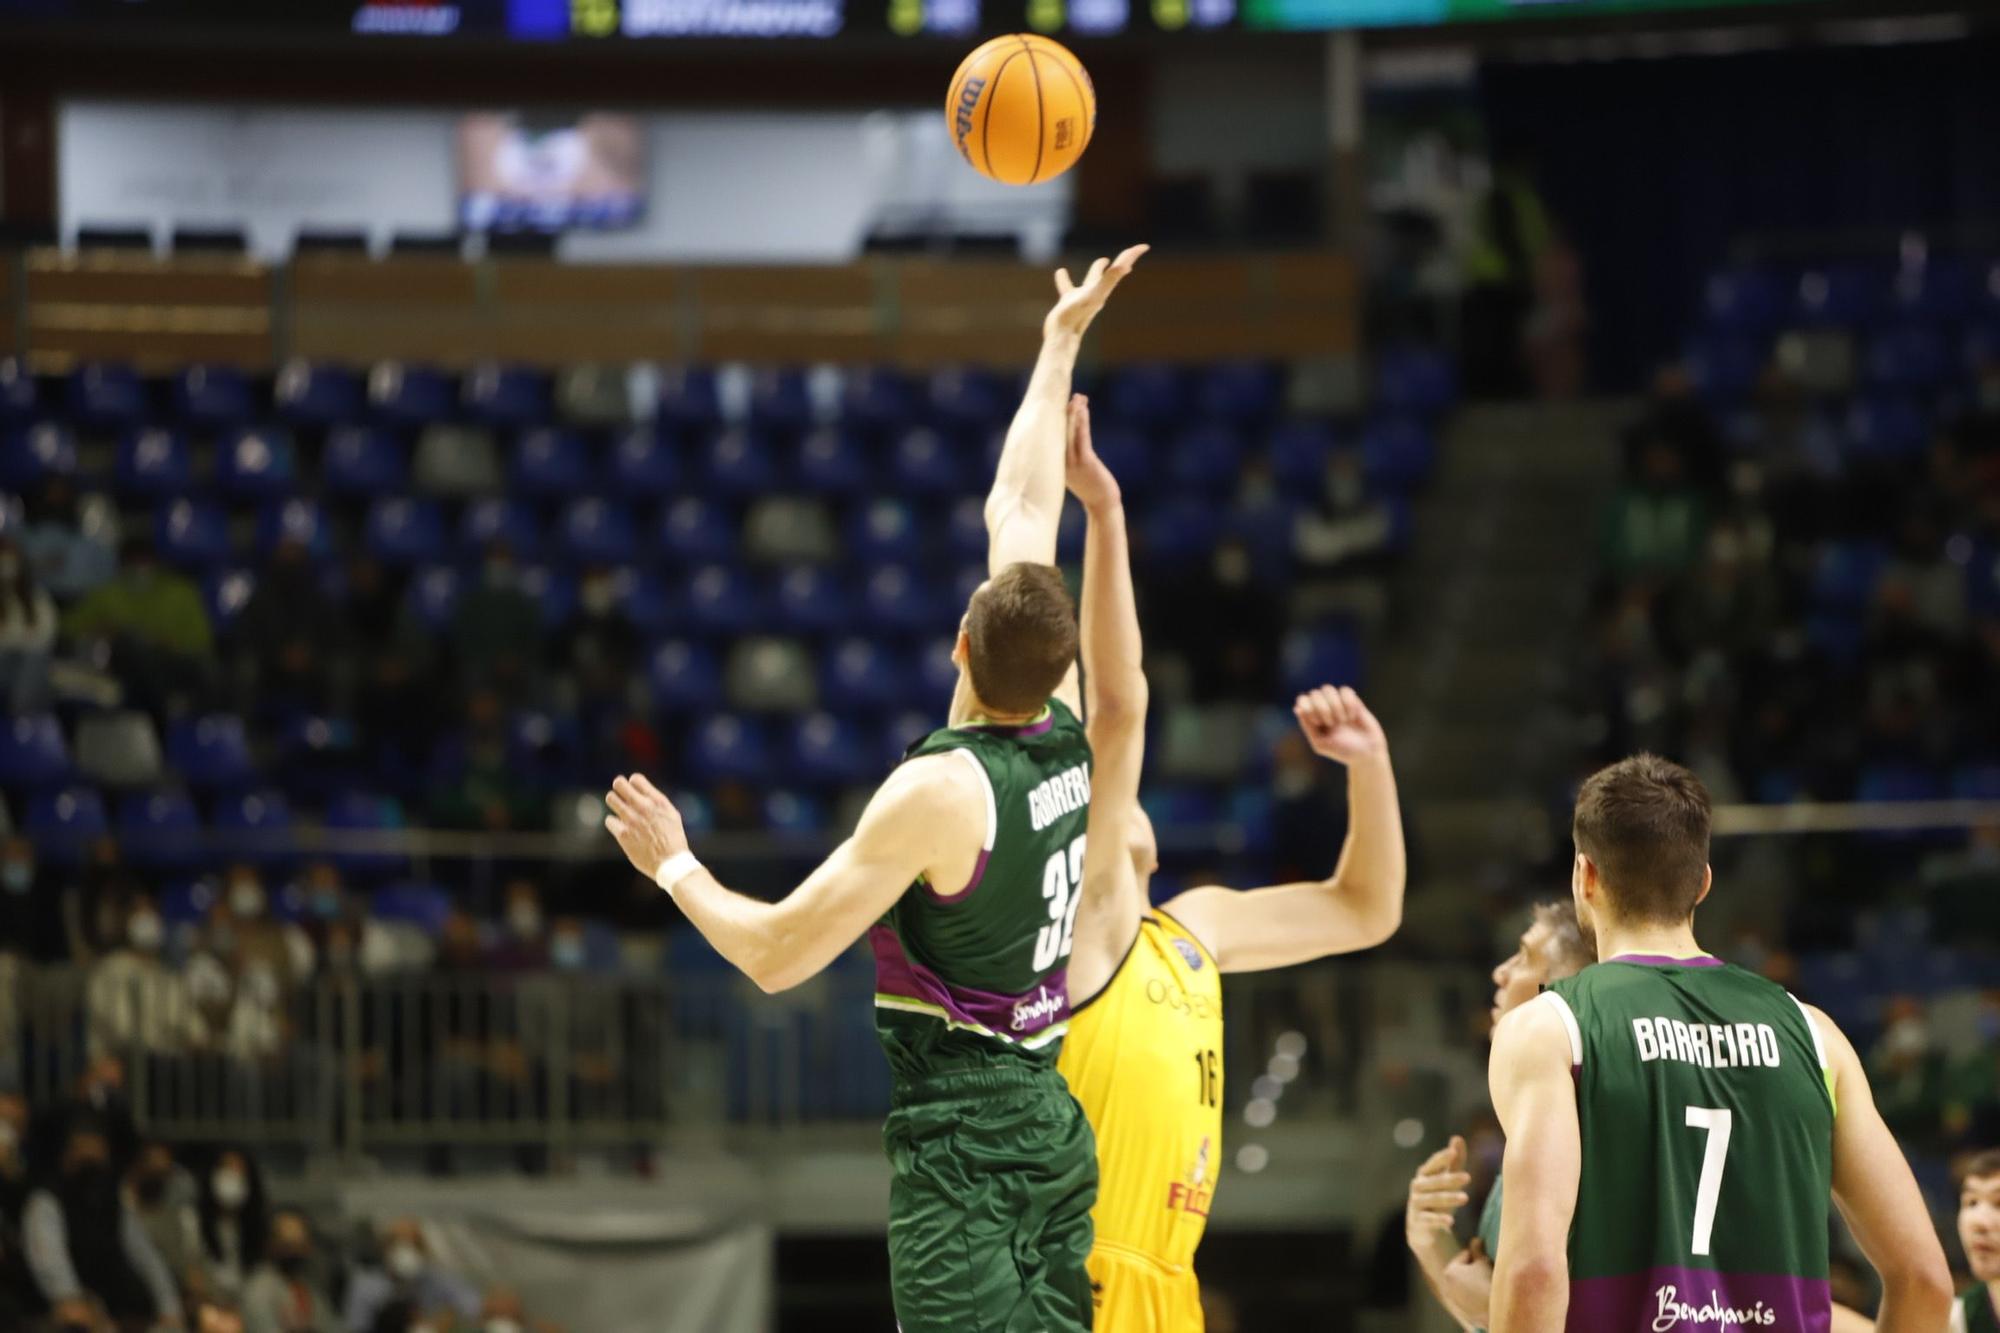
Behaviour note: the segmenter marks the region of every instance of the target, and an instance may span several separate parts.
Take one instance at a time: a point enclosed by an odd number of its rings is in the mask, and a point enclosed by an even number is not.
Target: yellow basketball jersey
[[[1188,1272],[1203,1233],[1221,1163],[1222,1009],[1219,970],[1199,941],[1176,921],[1157,911],[1147,916],[1129,953],[1104,989],[1074,1009],[1058,1065],[1096,1134],[1101,1183],[1093,1216],[1098,1250],[1146,1258],[1172,1272]]]

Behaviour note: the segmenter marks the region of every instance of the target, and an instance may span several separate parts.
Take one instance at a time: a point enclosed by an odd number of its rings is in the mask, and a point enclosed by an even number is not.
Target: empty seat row
[[[1953,256],[1932,256],[1922,262],[1900,264],[1853,262],[1787,268],[1775,265],[1736,266],[1717,272],[1705,283],[1700,302],[1700,321],[1714,329],[1767,330],[1789,323],[1817,326],[1863,327],[1886,320],[1960,321],[2000,314],[2000,262]]]

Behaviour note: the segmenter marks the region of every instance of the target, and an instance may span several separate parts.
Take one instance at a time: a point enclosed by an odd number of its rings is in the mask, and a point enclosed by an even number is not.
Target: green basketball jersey
[[[1988,1285],[1980,1283],[1963,1292],[1954,1304],[1948,1333],[2000,1333],[2000,1310]]]
[[[876,1027],[899,1085],[951,1070],[1000,1065],[1053,1066],[1069,1016],[1065,974],[1080,893],[1090,790],[1091,754],[1082,724],[1064,704],[1052,699],[1041,715],[1024,726],[969,725],[938,730],[911,747],[906,758],[947,754],[971,765],[980,775],[987,802],[985,846],[968,884],[947,887],[918,881],[869,933],[877,967]]]
[[[1569,1248],[1571,1291],[1567,1328],[1572,1333],[1659,1333],[1738,1326],[1781,1333],[1821,1333],[1830,1326],[1829,1233],[1834,1105],[1823,1045],[1800,1004],[1780,986],[1717,960],[1623,956],[1550,986],[1538,1001],[1557,1009],[1570,1036],[1581,1134],[1582,1169]]]

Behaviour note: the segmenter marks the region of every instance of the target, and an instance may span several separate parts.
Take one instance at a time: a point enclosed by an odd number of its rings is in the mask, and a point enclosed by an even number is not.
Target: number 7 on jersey
[[[1692,1255],[1706,1256],[1710,1254],[1713,1227],[1732,1129],[1732,1111],[1722,1109],[1688,1106],[1685,1113],[1687,1127],[1707,1130],[1703,1159],[1698,1182],[1691,1248]]]

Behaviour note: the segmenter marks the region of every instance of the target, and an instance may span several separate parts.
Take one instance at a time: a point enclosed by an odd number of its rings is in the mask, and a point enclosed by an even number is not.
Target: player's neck
[[[1690,923],[1669,926],[1652,923],[1622,923],[1599,919],[1597,925],[1598,957],[1605,961],[1623,957],[1661,958],[1680,960],[1705,956],[1705,952],[1697,942]]]
[[[947,720],[952,727],[986,724],[1005,726],[1020,726],[1033,722],[1039,715],[1039,710],[1023,714],[1009,714],[987,708],[972,691],[968,677],[962,673],[955,688]]]

